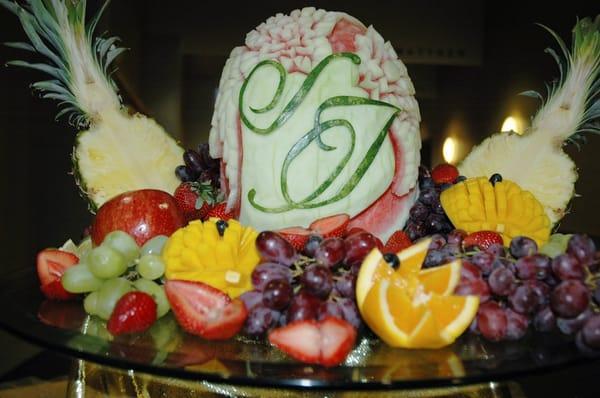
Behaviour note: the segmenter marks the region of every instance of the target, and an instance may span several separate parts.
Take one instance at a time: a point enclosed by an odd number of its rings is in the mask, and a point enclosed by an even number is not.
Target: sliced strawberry
[[[119,335],[129,333],[136,333],[141,332],[149,328],[157,320],[157,305],[153,297],[146,293],[139,291],[133,291],[125,294],[118,300],[107,323],[107,330],[114,335]]]
[[[482,250],[486,250],[488,248],[493,244],[503,245],[503,240],[500,234],[494,231],[477,231],[466,236],[463,240],[462,244],[465,249],[477,247]]]
[[[229,211],[226,210],[227,204],[224,202],[222,202],[217,204],[208,210],[206,217],[209,218],[218,218],[226,221],[233,218],[233,213]]]
[[[302,362],[316,364],[320,363],[320,341],[321,339],[318,322],[311,320],[303,320],[293,322],[285,326],[274,329],[268,334],[269,341],[279,349],[293,358]]]
[[[278,348],[292,357],[302,362],[332,366],[339,364],[344,360],[354,345],[356,338],[356,330],[347,322],[341,319],[333,317],[327,317],[321,321],[307,320],[297,321],[273,330],[269,334],[269,341]]]
[[[459,177],[459,173],[457,168],[450,164],[440,164],[435,167],[431,172],[432,178],[435,184],[453,183]]]
[[[322,236],[324,239],[332,237],[341,237],[345,236],[346,232],[350,219],[349,215],[345,214],[338,214],[316,220],[310,224],[309,229]]]
[[[164,286],[166,294],[174,314],[181,327],[188,332],[202,337],[206,339],[222,340],[232,338],[242,327],[247,315],[247,311],[243,302],[239,299],[232,300],[225,293],[202,282],[178,280],[168,280]]]
[[[352,325],[341,319],[334,317],[329,317],[320,322],[321,342],[321,358],[320,363],[325,366],[334,366],[344,361],[348,354],[352,349],[356,340],[356,331]]]
[[[346,233],[346,237],[349,237],[355,234],[361,233],[364,232],[369,232],[364,229],[365,228],[357,227],[352,227],[348,229]]]
[[[412,242],[408,236],[404,231],[398,230],[392,234],[386,243],[383,249],[384,253],[397,253],[402,250],[412,245]]]
[[[75,254],[57,249],[45,249],[38,253],[36,263],[37,272],[42,292],[48,299],[67,300],[77,296],[68,292],[63,288],[60,280],[63,274],[66,269],[78,264],[79,260]]]
[[[289,227],[291,228],[286,228],[275,231],[285,238],[297,251],[302,251],[312,232],[311,230],[305,228],[299,227]]]

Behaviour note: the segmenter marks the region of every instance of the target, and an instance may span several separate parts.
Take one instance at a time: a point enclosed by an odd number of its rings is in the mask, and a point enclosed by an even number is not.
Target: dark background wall
[[[337,1],[305,2],[295,1],[245,2],[243,7],[225,1],[211,6],[194,0],[173,2],[130,0],[113,0],[99,30],[120,36],[130,51],[121,57],[117,76],[128,102],[155,118],[188,148],[206,140],[215,92],[221,69],[231,49],[242,43],[246,33],[269,16],[311,4],[331,10],[343,10],[376,27],[395,47],[406,64],[415,84],[423,118],[424,161],[430,165],[441,161],[441,143],[449,132],[459,136],[466,150],[486,136],[499,130],[503,119],[511,113],[518,112],[528,119],[539,105],[533,100],[515,96],[526,89],[544,90],[544,83],[559,75],[554,61],[542,50],[555,44],[549,34],[534,24],[539,21],[552,28],[567,41],[577,17],[599,14],[599,2],[575,0],[554,5],[549,2],[417,1]],[[0,67],[0,236],[2,259],[1,272],[6,274],[23,267],[33,267],[35,253],[41,248],[59,245],[69,237],[78,238],[91,218],[78,194],[70,172],[70,153],[76,131],[63,120],[55,121],[56,104],[33,96],[28,84],[43,76],[33,71]],[[600,191],[600,164],[594,155],[600,151],[600,137],[593,136],[581,152],[569,149],[581,171],[576,191],[583,196],[575,200],[572,214],[563,223],[565,229],[584,231],[600,236],[600,220],[595,197]],[[30,347],[0,334],[4,360],[0,358],[0,371],[32,352]],[[24,36],[16,18],[0,8],[0,42],[22,40]],[[36,59],[17,50],[0,47],[0,64],[12,59]],[[98,7],[99,1],[89,1],[90,10]]]

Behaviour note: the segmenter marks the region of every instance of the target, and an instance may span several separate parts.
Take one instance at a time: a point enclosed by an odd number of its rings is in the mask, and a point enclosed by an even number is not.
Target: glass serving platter
[[[363,337],[342,365],[329,368],[304,364],[291,359],[265,342],[238,338],[223,342],[207,341],[182,331],[171,314],[160,319],[146,333],[114,338],[106,331],[105,323],[96,318],[87,316],[80,301],[60,302],[45,300],[39,291],[36,277],[32,269],[13,274],[0,282],[0,294],[3,304],[3,315],[0,319],[0,326],[30,342],[78,358],[109,366],[182,379],[251,386],[329,389],[409,389],[428,388],[504,380],[595,360],[579,352],[572,340],[562,335],[533,333],[516,342],[490,343],[474,335],[463,335],[454,345],[438,350],[407,350],[390,348],[376,338]]]

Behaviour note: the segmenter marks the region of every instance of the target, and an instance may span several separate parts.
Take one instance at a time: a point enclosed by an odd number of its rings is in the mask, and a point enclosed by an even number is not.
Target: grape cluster
[[[443,184],[436,184],[432,178],[428,169],[423,166],[419,166],[419,196],[417,201],[410,210],[408,221],[404,230],[412,241],[433,234],[445,234],[449,232],[453,229],[451,222],[447,217],[443,208],[440,202],[440,192],[453,185],[449,183]],[[464,180],[460,177],[456,182]]]
[[[69,292],[78,294],[83,293],[87,294],[84,300],[84,309],[88,314],[97,316],[105,320],[109,319],[118,300],[126,293],[135,290],[142,291],[153,297],[157,304],[157,318],[162,317],[171,309],[161,282],[165,269],[164,263],[160,254],[168,237],[160,235],[149,240],[140,248],[133,237],[122,231],[113,231],[107,235],[101,245],[93,248],[82,255],[79,264],[67,269],[61,279],[62,286]]]
[[[553,257],[539,252],[536,242],[526,237],[515,237],[508,248],[498,245],[493,245],[484,250],[464,252],[461,243],[465,235],[463,231],[455,230],[446,236],[434,234],[425,262],[425,266],[436,266],[460,257],[463,261],[460,281],[455,291],[458,295],[479,295],[481,304],[470,330],[491,341],[518,340],[526,334],[530,327],[540,332],[559,331],[567,335],[575,335],[579,346],[591,350],[600,350],[600,275],[594,274],[598,263],[595,243],[586,235],[573,235],[566,240],[563,252]]]
[[[357,230],[344,238],[332,237],[324,239],[318,235],[311,235],[300,254],[287,240],[275,232],[265,231],[257,236],[256,244],[261,256],[261,262],[254,270],[251,277],[254,289],[240,296],[249,311],[244,330],[248,336],[262,336],[271,329],[294,321],[305,320],[321,320],[328,316],[333,316],[345,320],[358,329],[362,324],[355,298],[355,287],[358,270],[364,258],[374,247],[379,245],[378,241],[371,233]]]
[[[208,143],[203,143],[198,146],[198,150],[189,149],[184,152],[183,157],[184,164],[176,167],[175,172],[177,177],[183,182],[191,182],[195,181],[202,182],[209,181],[215,190],[219,189],[220,185],[220,164],[219,159],[214,159],[210,156]]]

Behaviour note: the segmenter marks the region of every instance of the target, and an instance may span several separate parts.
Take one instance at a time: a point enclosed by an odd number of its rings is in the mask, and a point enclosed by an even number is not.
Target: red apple
[[[149,189],[145,189],[123,193],[113,198],[100,207],[91,226],[91,237],[94,245],[100,245],[108,233],[119,230],[129,233],[140,246],[153,237],[159,235],[170,235],[176,230],[185,225],[185,220],[173,196],[164,191]]]

